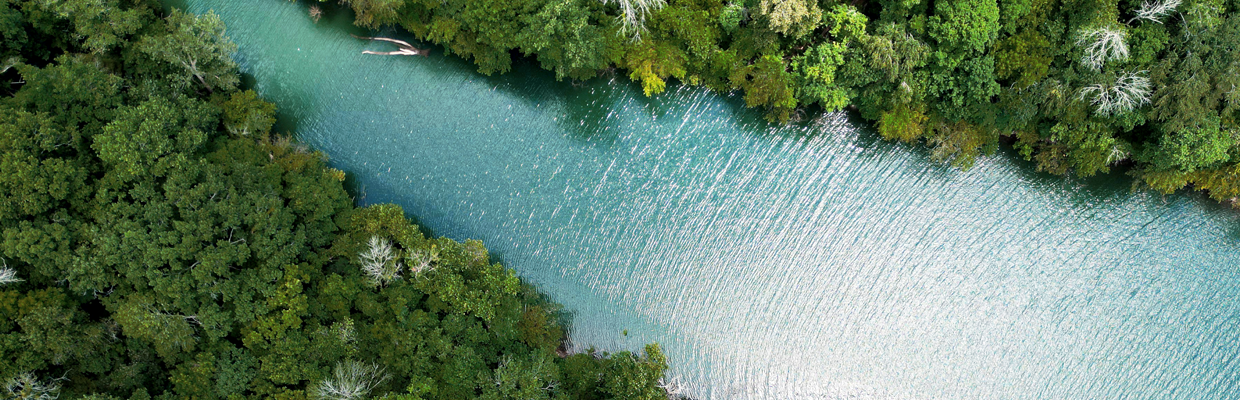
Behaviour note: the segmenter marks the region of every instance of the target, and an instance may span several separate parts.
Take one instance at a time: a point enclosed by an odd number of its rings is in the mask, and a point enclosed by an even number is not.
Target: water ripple
[[[303,141],[332,155],[332,165],[354,175],[362,202],[398,202],[436,233],[459,239],[480,238],[504,261],[576,313],[571,335],[577,348],[636,349],[648,341],[660,341],[687,393],[701,399],[1240,399],[1240,256],[1233,214],[1195,196],[1131,194],[1121,176],[1083,183],[1042,175],[1008,154],[981,160],[970,171],[959,171],[928,161],[925,149],[881,142],[844,113],[826,114],[800,126],[770,126],[732,97],[722,97],[697,88],[677,87],[648,100],[625,79],[595,80],[576,88],[523,64],[504,77],[480,77],[467,62],[437,54],[424,58],[364,57],[359,51],[375,45],[350,38],[346,14],[311,25],[298,4],[277,1],[189,0],[192,11],[217,10],[240,48],[237,58],[263,95],[276,101]]]

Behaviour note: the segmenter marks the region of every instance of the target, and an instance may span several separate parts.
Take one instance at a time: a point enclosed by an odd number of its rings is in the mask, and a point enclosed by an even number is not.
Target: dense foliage
[[[1167,193],[1192,184],[1222,201],[1240,197],[1240,47],[1240,0],[888,0],[843,2],[836,0],[416,0],[340,0],[354,10],[361,26],[397,25],[476,63],[483,74],[508,71],[515,53],[532,57],[560,78],[587,79],[613,67],[623,68],[650,96],[663,91],[669,78],[726,92],[740,89],[748,106],[766,108],[769,119],[786,121],[811,106],[833,111],[852,104],[888,139],[929,144],[933,158],[966,168],[1006,139],[1044,172],[1090,176],[1124,164],[1148,186]]]
[[[355,208],[343,187],[344,173],[325,166],[323,157],[272,134],[275,106],[237,88],[238,74],[221,21],[213,15],[165,14],[156,2],[109,0],[0,0],[0,156],[0,375],[2,399],[77,398],[209,398],[580,399],[665,399],[658,383],[667,364],[656,345],[636,354],[556,356],[565,335],[555,306],[518,280],[512,271],[492,263],[482,243],[427,238],[393,205]]]

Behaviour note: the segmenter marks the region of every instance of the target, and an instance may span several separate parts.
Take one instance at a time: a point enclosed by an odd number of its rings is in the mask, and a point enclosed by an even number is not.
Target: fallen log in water
[[[407,55],[411,56],[415,55],[428,56],[431,49],[425,49],[417,48],[404,41],[390,38],[376,37],[363,37],[355,35],[350,35],[355,38],[364,40],[381,41],[389,42],[395,44],[399,48],[397,51],[385,52],[379,52],[367,50],[363,51],[362,54],[387,55]]]

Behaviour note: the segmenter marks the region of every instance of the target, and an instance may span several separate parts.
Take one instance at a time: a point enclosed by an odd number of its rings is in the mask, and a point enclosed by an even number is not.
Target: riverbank
[[[350,38],[346,33],[371,36],[340,14],[327,15],[316,25],[305,17],[304,3],[195,0],[188,5],[197,12],[216,11],[229,25],[228,35],[240,45],[236,58],[261,95],[280,104],[302,142],[331,154],[330,166],[350,172],[370,204],[397,203],[439,236],[483,239],[489,252],[574,312],[573,341],[611,352],[659,342],[674,373],[697,398],[804,399],[815,393],[877,393],[892,397],[1006,398],[1037,394],[1046,398],[1096,398],[1120,393],[1136,396],[1167,384],[1185,388],[1171,399],[1216,398],[1229,386],[1201,378],[1229,368],[1216,360],[1231,353],[1187,344],[1234,341],[1229,331],[1210,328],[1226,322],[1236,255],[1233,213],[1196,194],[1161,196],[1131,192],[1124,176],[1081,180],[1050,177],[1011,154],[981,160],[967,172],[936,165],[924,149],[885,142],[861,120],[835,113],[806,124],[768,124],[738,96],[721,97],[696,87],[676,86],[651,99],[622,75],[611,81],[558,82],[536,65],[516,63],[512,72],[487,78],[458,57],[396,58],[360,54],[387,47]],[[1106,354],[1104,361],[1061,351],[1060,343],[1071,343],[1083,354]],[[386,34],[416,44],[410,37],[384,30]]]
[[[934,159],[966,169],[996,149],[1002,137],[1013,138],[1022,157],[1036,163],[1040,172],[1089,177],[1127,164],[1143,188],[1166,194],[1192,187],[1222,202],[1240,196],[1240,148],[1237,144],[1240,97],[1236,97],[1237,75],[1224,67],[1238,62],[1235,47],[1238,11],[1234,6],[1175,1],[1099,5],[1082,11],[1078,5],[1051,1],[1020,6],[988,0],[935,4],[875,2],[853,5],[826,1],[796,0],[787,2],[694,0],[604,2],[580,0],[553,7],[543,0],[473,2],[404,0],[387,2],[345,1],[356,14],[356,24],[370,29],[395,25],[474,63],[483,75],[508,72],[514,56],[532,58],[560,79],[590,79],[609,67],[624,70],[650,97],[664,91],[670,79],[722,93],[742,92],[747,106],[766,110],[769,120],[786,121],[802,108],[832,110],[855,105],[886,139],[927,145]],[[646,4],[631,13],[616,4]]]
[[[658,385],[667,364],[657,344],[639,352],[619,351],[603,357],[554,355],[567,329],[553,317],[558,306],[493,259],[480,241],[426,237],[398,205],[382,204],[359,207],[343,186],[347,173],[327,166],[326,156],[273,132],[276,106],[244,87],[219,15],[164,11],[158,2],[70,2],[0,4],[2,45],[0,49],[0,159],[5,171],[0,187],[0,339],[2,397],[175,398],[274,397],[331,399],[381,396],[420,399],[499,397],[594,399],[621,396],[647,400],[667,397]]]

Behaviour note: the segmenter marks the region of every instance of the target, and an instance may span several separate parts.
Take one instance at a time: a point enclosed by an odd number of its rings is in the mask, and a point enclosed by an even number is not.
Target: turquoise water
[[[662,343],[683,391],[701,399],[1240,399],[1240,217],[1196,195],[1159,196],[1132,192],[1122,175],[1082,182],[1036,174],[1028,164],[1002,153],[965,172],[930,162],[922,149],[878,141],[861,122],[836,113],[791,126],[770,126],[738,99],[684,87],[647,99],[624,77],[598,79],[574,86],[527,65],[497,78],[478,75],[468,63],[441,53],[416,58],[361,55],[362,50],[388,47],[351,38],[350,15],[335,12],[316,25],[307,18],[305,5],[273,0],[189,0],[190,10],[219,12],[240,49],[236,57],[261,94],[280,105],[283,127],[330,155],[332,165],[351,173],[361,203],[397,202],[437,235],[483,240],[502,261],[574,312],[573,342],[578,348],[635,349],[652,340]]]

